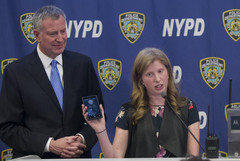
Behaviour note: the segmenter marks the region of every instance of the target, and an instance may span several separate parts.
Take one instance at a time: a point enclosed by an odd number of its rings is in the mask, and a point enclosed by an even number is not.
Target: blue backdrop
[[[67,49],[83,53],[91,57],[102,88],[105,103],[106,113],[108,117],[107,126],[109,136],[112,142],[114,135],[114,121],[121,104],[128,101],[132,89],[131,82],[131,69],[135,57],[140,50],[145,47],[156,47],[161,49],[167,54],[171,61],[175,77],[175,82],[181,85],[181,89],[182,95],[186,95],[197,103],[201,121],[200,142],[205,148],[205,141],[207,134],[207,116],[208,104],[210,107],[210,131],[219,137],[221,151],[227,152],[227,125],[225,113],[225,107],[228,103],[229,79],[232,78],[232,103],[238,106],[240,101],[240,75],[239,71],[240,67],[240,46],[239,42],[240,34],[240,0],[180,0],[100,0],[70,0],[66,1],[60,0],[0,0],[0,6],[1,23],[0,28],[1,33],[0,44],[0,57],[2,74],[5,66],[19,58],[29,53],[36,47],[37,43],[33,37],[31,19],[33,13],[39,8],[44,5],[51,4],[55,5],[63,9],[67,16],[67,24],[68,40]],[[2,159],[5,160],[11,158],[7,146],[0,141],[0,151],[2,151]],[[99,157],[101,150],[97,143],[93,150],[93,157]],[[108,77],[109,71],[114,77]],[[0,85],[2,82],[2,75],[0,75]]]

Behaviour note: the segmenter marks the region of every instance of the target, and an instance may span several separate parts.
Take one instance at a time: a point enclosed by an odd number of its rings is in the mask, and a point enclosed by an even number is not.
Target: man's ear
[[[37,41],[41,40],[40,39],[39,34],[40,36],[40,32],[36,29],[35,30],[34,28],[33,33]]]

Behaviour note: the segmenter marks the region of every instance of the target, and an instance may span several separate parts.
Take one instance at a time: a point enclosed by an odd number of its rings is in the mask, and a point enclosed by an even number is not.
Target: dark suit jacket
[[[84,136],[88,148],[82,157],[91,157],[90,149],[95,145],[97,138],[94,131],[90,126],[86,124],[84,117],[82,115],[81,105],[83,96],[92,95],[97,95],[100,103],[103,103],[102,95],[99,83],[91,59],[87,56],[81,54],[68,51],[64,51],[62,55],[63,61],[63,77],[64,83],[63,106],[63,111],[62,111],[50,82],[35,49],[32,53],[12,63],[5,68],[2,85],[0,100],[0,139],[13,149],[14,157],[18,157],[26,155],[38,155],[44,158],[57,157],[50,153],[42,153],[49,137],[53,137],[56,139],[66,136],[74,135],[80,133]]]

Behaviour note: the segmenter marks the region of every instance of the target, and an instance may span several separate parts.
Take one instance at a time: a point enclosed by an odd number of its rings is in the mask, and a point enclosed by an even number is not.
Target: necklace
[[[164,107],[164,105],[157,105],[149,104],[150,106],[157,107]]]

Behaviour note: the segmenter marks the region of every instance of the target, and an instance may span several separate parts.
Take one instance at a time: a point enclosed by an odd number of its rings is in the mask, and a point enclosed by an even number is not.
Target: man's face
[[[63,16],[60,16],[59,19],[55,20],[51,18],[47,18],[42,21],[42,26],[41,30],[34,30],[34,34],[39,44],[39,47],[42,52],[49,57],[53,59],[63,52],[66,46],[67,40],[66,24],[65,20]]]

